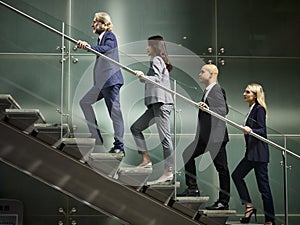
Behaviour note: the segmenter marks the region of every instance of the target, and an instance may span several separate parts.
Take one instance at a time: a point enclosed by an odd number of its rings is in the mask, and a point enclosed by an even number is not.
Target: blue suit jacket
[[[249,161],[264,162],[269,162],[269,150],[268,145],[264,142],[250,135],[246,134],[243,136],[245,137],[246,145],[246,151],[245,156]],[[267,138],[266,123],[266,111],[260,104],[256,103],[255,104],[248,117],[245,125],[250,127],[254,133],[255,133],[263,137]]]
[[[118,84],[122,85],[124,82],[122,74],[120,68],[112,63],[98,56],[97,56],[94,68],[94,85],[100,88],[100,89],[112,86]],[[95,46],[91,46],[92,49],[97,51],[118,62],[119,62],[118,46],[116,37],[115,36],[111,31],[106,31],[103,36],[100,44]]]

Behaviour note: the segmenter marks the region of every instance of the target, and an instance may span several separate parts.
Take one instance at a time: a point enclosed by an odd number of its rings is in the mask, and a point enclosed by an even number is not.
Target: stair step
[[[93,138],[64,138],[59,141],[57,149],[58,149],[67,154],[81,161],[86,162],[89,160],[89,157],[93,150],[95,145],[95,139]]]
[[[176,197],[176,200],[181,203],[195,203],[199,202],[201,203],[205,203],[209,201],[209,196],[204,196],[190,197],[186,196],[188,197]]]
[[[185,204],[182,204],[177,201],[173,199],[171,199],[168,205],[174,209],[181,212],[182,213],[188,216],[188,217],[195,218],[196,215],[198,215],[198,209],[194,209],[194,208]]]
[[[5,121],[10,124],[28,134],[30,134],[34,129],[34,124],[37,123],[45,123],[45,120],[43,116],[38,109],[5,109],[4,115],[5,115],[4,121]]]
[[[117,176],[118,180],[126,185],[132,186],[137,188],[142,186],[145,185],[146,182],[148,178],[152,172],[152,168],[148,168],[132,167],[120,167],[117,173]]]
[[[241,224],[240,221],[228,221],[227,220],[226,225],[230,225]],[[263,225],[265,224],[257,223],[249,223],[246,225]]]
[[[47,123],[43,124],[39,123],[38,124],[34,124],[34,129],[33,136],[54,147],[57,147],[58,144],[60,139],[69,137],[70,133],[70,130],[68,124],[61,124],[63,125],[57,124],[51,124]]]
[[[180,182],[175,182],[177,183],[170,184],[170,182],[163,182],[165,183],[161,183],[149,185],[143,187],[142,192],[155,199],[166,205],[168,205],[171,198],[172,198],[175,191],[175,188],[180,187]],[[147,183],[148,185],[148,182]]]
[[[146,184],[149,188],[156,189],[163,189],[161,190],[168,189],[175,189],[173,188],[177,187],[175,188],[180,187],[180,182],[177,181],[176,183],[165,182],[157,183],[152,184],[148,182]]]
[[[205,203],[209,201],[209,197],[208,196],[204,196],[190,197],[186,196],[188,197],[176,197],[175,200],[177,203],[185,207],[197,212],[201,206]]]
[[[203,223],[205,223],[213,225],[225,225],[227,220],[229,216],[235,216],[236,214],[236,210],[205,210],[201,209],[198,211],[197,220]]]
[[[223,215],[230,216],[235,216],[236,214],[236,210],[207,210],[201,209],[198,211],[202,214],[210,216],[225,216]]]
[[[8,109],[21,109],[21,108],[18,103],[14,100],[12,96],[8,94],[0,94],[0,119],[3,119],[5,115],[4,114],[5,110]]]
[[[121,161],[123,159],[124,155],[125,154],[107,153],[91,153],[89,157],[89,159],[88,164],[92,167],[98,171],[107,175],[111,177],[113,177],[116,172],[117,171]]]

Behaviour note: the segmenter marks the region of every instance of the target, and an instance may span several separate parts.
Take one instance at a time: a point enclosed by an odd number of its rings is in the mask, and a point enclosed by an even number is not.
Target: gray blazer
[[[170,84],[169,73],[163,60],[160,56],[155,56],[151,62],[150,63],[150,67],[148,72],[147,73],[147,78],[148,78],[155,82],[160,84],[169,89],[170,89]],[[147,106],[151,104],[158,103],[169,104],[173,104],[173,99],[172,94],[168,92],[159,87],[158,87],[153,84],[146,81],[140,80],[145,83],[145,105]]]

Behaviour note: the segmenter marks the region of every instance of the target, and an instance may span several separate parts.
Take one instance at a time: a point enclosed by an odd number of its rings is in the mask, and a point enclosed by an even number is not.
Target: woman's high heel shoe
[[[257,215],[256,217],[257,210],[251,206],[247,207],[246,208],[245,215],[244,217],[240,218],[240,223],[246,224],[249,223],[252,215],[253,213],[255,217],[255,222],[257,222]],[[246,215],[247,215],[249,216],[246,217]]]

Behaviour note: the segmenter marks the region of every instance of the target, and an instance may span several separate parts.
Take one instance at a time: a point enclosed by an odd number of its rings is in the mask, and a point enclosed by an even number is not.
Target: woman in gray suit
[[[130,128],[139,151],[142,157],[142,161],[138,166],[143,168],[152,167],[152,163],[148,152],[144,136],[142,132],[143,131],[155,123],[157,127],[160,139],[162,145],[165,162],[163,175],[156,182],[164,182],[173,180],[173,174],[172,170],[174,162],[173,155],[173,146],[170,131],[170,116],[173,105],[173,99],[170,93],[143,79],[144,74],[140,71],[136,71],[136,76],[143,82],[145,82],[145,97],[144,101],[147,108],[145,112],[136,120]],[[164,86],[165,87],[170,89],[169,73],[172,69],[172,66],[169,61],[164,40],[162,36],[153,36],[148,39],[148,45],[147,50],[148,54],[151,58],[149,71],[147,73],[147,78]]]

